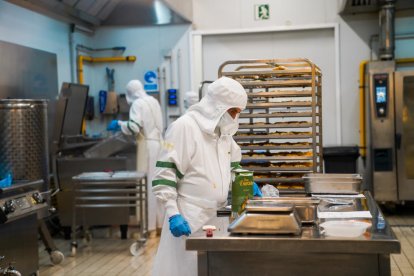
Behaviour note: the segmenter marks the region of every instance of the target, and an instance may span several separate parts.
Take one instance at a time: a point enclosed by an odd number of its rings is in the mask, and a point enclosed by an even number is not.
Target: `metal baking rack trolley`
[[[140,248],[146,243],[148,232],[148,222],[147,207],[148,209],[146,182],[146,174],[133,171],[120,171],[118,172],[87,172],[73,177],[74,202],[73,207],[72,235],[71,250],[72,256],[76,256],[77,246],[76,231],[77,215],[83,215],[80,219],[85,230],[85,238],[87,243],[91,240],[91,236],[88,230],[88,226],[83,212],[89,208],[108,208],[109,211],[112,208],[131,208],[131,210],[136,210],[139,216],[140,228],[140,238],[129,247],[132,255],[138,255]],[[111,214],[108,210],[108,225],[111,225]]]
[[[272,184],[285,194],[305,194],[302,176],[305,172],[323,172],[322,153],[322,76],[320,68],[307,59],[268,59],[266,60],[234,60],[225,62],[220,67],[217,75],[230,77],[240,82],[246,90],[248,97],[248,103],[246,109],[240,115],[240,127],[234,138],[241,147],[242,151],[242,166],[254,172],[254,181],[260,185],[267,183]]]

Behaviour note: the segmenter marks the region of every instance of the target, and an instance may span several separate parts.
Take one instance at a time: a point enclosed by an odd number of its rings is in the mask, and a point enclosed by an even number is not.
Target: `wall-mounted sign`
[[[269,4],[258,4],[260,5],[255,5],[255,20],[268,20],[270,17],[270,9]]]
[[[144,76],[145,83],[144,84],[144,89],[147,91],[158,91],[157,75],[156,72],[152,71],[147,71]]]

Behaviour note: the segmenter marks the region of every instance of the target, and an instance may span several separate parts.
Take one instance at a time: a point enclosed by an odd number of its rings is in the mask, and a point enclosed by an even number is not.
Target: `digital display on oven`
[[[379,118],[383,118],[387,116],[388,110],[388,103],[389,99],[388,90],[389,75],[385,73],[380,73],[382,74],[376,74],[373,76],[374,84],[373,95],[376,113],[377,117]]]
[[[377,86],[376,89],[376,103],[386,103],[387,99],[386,87],[384,86]]]

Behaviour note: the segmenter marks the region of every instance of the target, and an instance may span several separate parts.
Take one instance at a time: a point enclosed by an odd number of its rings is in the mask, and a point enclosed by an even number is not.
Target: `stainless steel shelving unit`
[[[107,172],[88,172],[77,175],[72,178],[73,182],[74,200],[73,204],[72,231],[71,255],[75,256],[77,252],[77,239],[76,235],[77,221],[77,216],[81,216],[82,224],[85,230],[85,238],[88,243],[92,239],[88,229],[89,224],[85,219],[84,211],[88,209],[103,208],[108,210],[107,221],[107,225],[111,225],[113,218],[110,211],[116,208],[122,208],[135,209],[140,225],[140,232],[139,239],[130,246],[130,253],[135,256],[139,255],[141,249],[146,242],[148,234],[148,207],[146,181],[146,174],[141,172],[130,171]]]
[[[254,172],[254,180],[260,184],[270,183],[276,186],[283,193],[304,193],[304,182],[301,176],[305,173],[323,171],[322,154],[322,74],[320,68],[307,59],[270,59],[266,60],[233,60],[225,62],[220,67],[217,75],[230,77],[240,82],[248,94],[248,103],[246,109],[241,113],[239,130],[234,137],[242,149],[242,166]]]

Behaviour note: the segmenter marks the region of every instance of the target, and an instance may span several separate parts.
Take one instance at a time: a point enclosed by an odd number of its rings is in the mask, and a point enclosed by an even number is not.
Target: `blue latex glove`
[[[5,178],[0,180],[0,188],[5,188],[11,186],[12,182],[12,177],[10,173],[8,174],[7,174]]]
[[[189,236],[191,234],[191,230],[189,226],[187,221],[179,214],[178,214],[169,218],[169,224],[170,224],[169,228],[171,232],[175,237],[179,237],[183,235]]]
[[[257,183],[254,182],[253,185],[253,196],[257,197],[261,197],[263,196],[261,191],[257,184]]]
[[[107,128],[108,131],[116,131],[120,130],[120,126],[118,124],[118,120],[112,120],[109,124]]]

